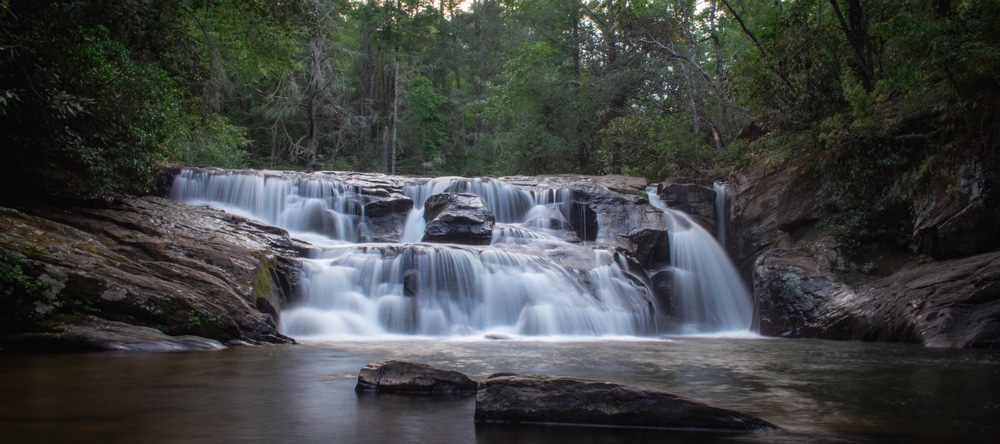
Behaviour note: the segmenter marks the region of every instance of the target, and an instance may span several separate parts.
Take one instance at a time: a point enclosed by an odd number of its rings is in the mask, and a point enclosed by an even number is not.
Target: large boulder
[[[380,393],[443,395],[452,395],[471,394],[476,392],[478,383],[462,373],[446,370],[437,369],[425,364],[397,361],[369,364],[360,370],[355,391],[359,393],[369,391]]]
[[[495,221],[494,215],[477,195],[464,193],[447,193],[432,195],[425,203],[425,212],[424,216],[427,223],[422,241],[426,242],[464,244],[469,245],[489,245],[492,239],[492,234]]]
[[[480,422],[525,423],[548,423],[603,426],[642,427],[728,431],[748,431],[775,428],[771,424],[753,416],[717,407],[660,391],[614,383],[584,379],[538,375],[496,374],[482,382],[476,397],[475,421]]]
[[[400,239],[405,228],[406,216],[414,206],[414,202],[403,194],[397,193],[393,193],[386,195],[365,195],[366,202],[363,208],[366,221],[365,227],[368,232],[361,233],[363,237],[369,239],[373,242],[394,242]]]
[[[284,231],[209,208],[189,206],[155,197],[121,197],[108,201],[81,202],[56,208],[37,204],[16,209],[0,208],[0,249],[6,262],[17,266],[15,284],[0,294],[0,343],[9,348],[33,342],[55,348],[118,349],[120,344],[163,344],[165,339],[143,328],[126,329],[123,325],[151,328],[170,336],[197,336],[223,342],[258,343],[287,343],[293,341],[276,331],[279,309],[291,300],[297,281],[297,255],[302,251]]]

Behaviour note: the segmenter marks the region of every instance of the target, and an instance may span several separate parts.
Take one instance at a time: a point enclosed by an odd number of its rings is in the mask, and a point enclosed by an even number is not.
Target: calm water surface
[[[421,339],[344,342],[312,342],[295,346],[245,347],[212,352],[156,353],[109,353],[42,355],[0,355],[0,442],[244,442],[413,443],[648,442],[1000,442],[1000,351],[935,350],[912,346],[799,340],[698,338],[674,338],[662,340],[550,341],[504,341]],[[781,427],[781,431],[744,434],[715,434],[543,426],[477,426],[473,423],[474,397],[432,398],[391,395],[354,394],[353,388],[359,369],[367,363],[391,359],[410,360],[461,371],[475,378],[502,371],[587,377],[657,388],[756,415]]]

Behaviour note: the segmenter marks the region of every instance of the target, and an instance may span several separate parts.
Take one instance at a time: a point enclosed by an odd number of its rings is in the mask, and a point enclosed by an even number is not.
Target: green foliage
[[[224,116],[212,115],[201,118],[195,116],[187,115],[189,131],[185,134],[181,133],[169,143],[169,157],[173,160],[179,161],[189,165],[206,166],[214,166],[237,169],[248,167],[250,153],[242,148],[247,147],[250,142],[246,137],[246,129],[230,124]]]
[[[189,312],[189,316],[184,325],[184,329],[188,331],[221,330],[225,330],[225,325],[223,321],[216,316],[201,309],[193,309]]]
[[[213,113],[218,110],[225,68],[236,78],[253,81],[276,71],[282,60],[266,54],[288,41],[250,33],[273,16],[275,2],[268,0],[248,2],[216,1],[147,2],[138,0],[73,2],[67,1],[14,2],[0,10],[0,39],[5,49],[0,55],[0,120],[6,130],[0,137],[5,157],[20,166],[17,172],[5,176],[6,189],[27,189],[44,194],[97,194],[146,191],[160,162],[174,154],[175,159],[236,165],[244,162],[232,147],[243,144],[241,132]],[[246,33],[233,33],[233,28],[245,26]],[[203,142],[209,146],[195,149],[190,145]],[[301,2],[281,2],[291,8]],[[277,39],[278,46],[265,43]]]
[[[9,296],[23,296],[36,297],[47,291],[51,290],[51,284],[30,275],[31,271],[38,265],[16,251],[5,250],[0,250],[0,293]]]
[[[0,2],[0,120],[9,131],[0,135],[5,157],[21,168],[4,180],[31,189],[101,193],[144,190],[160,160],[237,168],[252,165],[283,168],[316,167],[349,170],[388,170],[383,154],[394,150],[398,173],[457,174],[625,173],[658,181],[669,175],[718,179],[757,160],[802,158],[845,196],[865,197],[903,177],[918,184],[931,157],[947,148],[949,135],[978,130],[977,143],[991,147],[988,128],[994,127],[1000,96],[1000,3],[993,0],[910,2],[837,0],[840,17],[829,0],[699,2],[692,0],[594,1],[480,0],[461,10],[451,2],[376,0],[185,0]],[[761,134],[740,134],[752,120]]]
[[[417,151],[416,155],[421,161],[425,168],[431,168],[444,162],[443,155],[448,136],[446,131],[444,114],[442,108],[447,99],[435,91],[429,79],[419,75],[409,81],[409,88],[405,96],[405,106],[404,121],[412,134],[412,140],[408,145],[416,147]]]
[[[257,298],[266,298],[272,290],[273,284],[271,277],[272,268],[270,260],[263,253],[254,253],[254,257],[258,259],[259,263],[259,267],[255,273],[251,285]]]

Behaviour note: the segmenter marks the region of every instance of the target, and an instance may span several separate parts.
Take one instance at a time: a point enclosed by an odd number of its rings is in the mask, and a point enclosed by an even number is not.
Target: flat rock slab
[[[196,336],[169,336],[155,329],[118,322],[104,320],[93,316],[87,316],[76,324],[54,326],[53,331],[23,333],[0,339],[0,345],[9,350],[40,351],[183,351],[224,349],[224,345],[217,341]]]
[[[369,364],[360,370],[355,390],[359,393],[367,391],[373,391],[378,393],[419,394],[434,395],[453,395],[472,394],[476,392],[478,386],[478,382],[459,372],[439,369],[423,364],[400,361],[388,361],[386,362]]]
[[[541,375],[518,375],[506,373],[493,375],[480,384],[476,400],[475,421],[491,423],[547,423],[598,426],[641,427],[673,429],[741,432],[776,428],[772,424],[750,415],[717,407],[657,390],[593,380]]]

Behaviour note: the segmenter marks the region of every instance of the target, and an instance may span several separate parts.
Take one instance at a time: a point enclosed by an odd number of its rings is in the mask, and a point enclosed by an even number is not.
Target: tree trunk
[[[861,0],[848,0],[847,16],[846,20],[837,0],[830,0],[831,4],[843,31],[855,55],[864,89],[869,93],[874,89],[875,77],[871,62],[871,53],[866,14]]]

